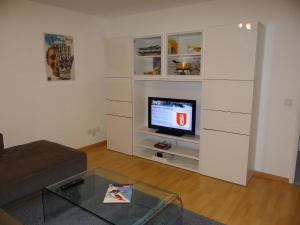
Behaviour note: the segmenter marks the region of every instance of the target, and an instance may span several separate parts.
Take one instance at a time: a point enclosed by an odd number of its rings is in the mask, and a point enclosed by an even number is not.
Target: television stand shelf
[[[198,160],[194,160],[187,158],[175,156],[174,158],[167,160],[163,162],[153,157],[154,153],[155,152],[148,149],[142,149],[134,154],[139,157],[142,158],[149,160],[156,161],[154,162],[162,163],[180,168],[188,170],[195,172],[199,172],[199,164]]]
[[[198,135],[194,136],[190,135],[184,135],[180,137],[165,134],[157,133],[155,129],[153,129],[146,127],[142,127],[136,130],[136,141],[134,146],[134,150],[133,154],[139,157],[170,165],[181,168],[196,172],[199,172],[199,156],[200,136]],[[165,142],[172,145],[171,149],[166,150],[160,149],[153,146],[159,142]],[[166,153],[171,155],[171,158],[164,158],[165,160],[161,160],[154,156],[158,152]]]
[[[143,127],[137,130],[138,133],[142,133],[154,136],[162,137],[170,139],[172,139],[180,141],[188,142],[196,144],[200,144],[200,136],[198,135],[192,136],[194,135],[184,135],[180,137],[176,136],[169,135],[158,133],[157,133],[155,129],[152,129],[147,127]]]
[[[163,152],[175,155],[192,159],[199,160],[199,152],[194,149],[187,147],[185,147],[174,145],[169,149],[168,150],[160,149],[153,146],[157,143],[157,142],[149,140],[145,140],[136,144],[137,147],[141,147],[149,149],[160,152]]]
[[[201,99],[201,93],[202,83],[184,80],[184,76],[173,75],[178,77],[181,81],[177,80],[168,81],[166,80],[133,80],[133,84],[134,88],[133,93],[133,111],[134,115],[133,130],[133,155],[157,162],[200,173],[200,135],[192,135],[175,136],[167,134],[157,133],[157,129],[148,128],[149,97],[158,98],[185,99],[196,101],[195,126],[195,130],[196,134],[200,134],[200,121]],[[159,142],[164,142],[171,145],[172,147],[166,151],[161,149],[155,148],[154,145]],[[154,156],[158,152],[164,153],[166,157],[160,158]],[[191,75],[196,78],[201,76]],[[159,78],[159,76],[153,76],[153,78]],[[166,75],[165,77],[169,79]]]

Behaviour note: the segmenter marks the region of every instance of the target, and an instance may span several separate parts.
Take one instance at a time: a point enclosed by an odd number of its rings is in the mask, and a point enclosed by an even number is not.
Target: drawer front
[[[249,137],[245,135],[232,134],[230,133],[216,131],[212,131],[203,129],[201,135],[200,154],[201,172],[205,175],[228,181],[246,186],[247,178],[248,155],[249,143]]]
[[[131,87],[131,79],[129,78],[108,78],[106,79],[107,99],[110,100],[127,101],[131,102],[132,98],[131,92],[132,94]]]
[[[201,115],[201,127],[203,128],[221,131],[236,133],[241,134],[250,135],[251,115],[249,114],[234,113],[228,112],[216,111],[206,110],[202,110]]]
[[[203,87],[203,109],[207,109],[225,111],[245,113],[251,113],[252,109],[253,85],[253,81],[241,81],[219,80],[205,80]]]
[[[128,117],[132,117],[132,103],[128,102],[113,101],[107,100],[106,103],[107,114],[118,116]]]
[[[113,150],[123,153],[127,154],[132,155],[132,118],[128,118],[116,116],[106,115],[107,121],[107,148]]]

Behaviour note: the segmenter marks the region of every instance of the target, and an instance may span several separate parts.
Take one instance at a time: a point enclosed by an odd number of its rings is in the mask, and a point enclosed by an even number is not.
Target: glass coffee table
[[[94,217],[95,220],[101,221],[101,224],[126,225],[182,225],[182,220],[183,212],[181,199],[177,194],[166,191],[132,179],[128,177],[100,168],[96,168],[91,170],[86,171],[44,188],[43,193],[43,200],[44,220],[47,225],[50,221],[75,208],[81,213],[85,213],[90,217]],[[108,188],[109,184],[132,184],[132,195],[130,203],[103,203],[104,198]]]

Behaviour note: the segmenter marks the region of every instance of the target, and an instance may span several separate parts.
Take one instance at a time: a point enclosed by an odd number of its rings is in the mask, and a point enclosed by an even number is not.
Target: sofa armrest
[[[3,136],[0,132],[0,151],[4,149],[4,145]]]

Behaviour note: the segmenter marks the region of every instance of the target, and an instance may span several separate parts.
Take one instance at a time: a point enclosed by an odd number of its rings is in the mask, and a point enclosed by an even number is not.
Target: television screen
[[[148,97],[148,127],[160,130],[158,131],[162,133],[167,133],[172,135],[185,134],[190,134],[195,135],[195,117],[196,101],[192,100],[174,99],[168,98]]]

